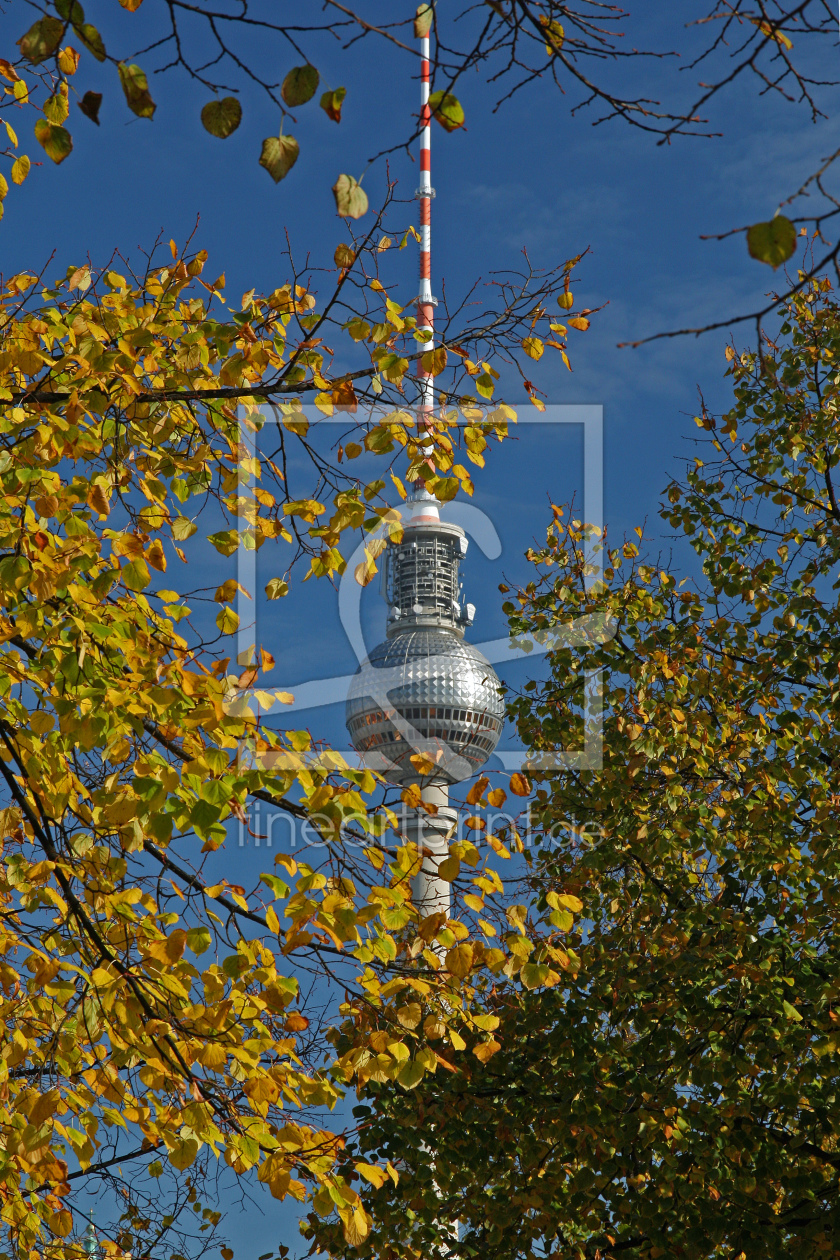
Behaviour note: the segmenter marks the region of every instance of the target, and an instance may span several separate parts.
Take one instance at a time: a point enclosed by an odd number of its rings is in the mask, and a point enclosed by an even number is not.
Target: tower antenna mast
[[[437,303],[431,292],[431,202],[436,193],[431,184],[431,110],[429,102],[430,84],[430,28],[431,4],[423,11],[425,33],[420,35],[421,72],[420,77],[421,106],[420,115],[420,181],[416,194],[420,210],[420,287],[417,302],[417,328],[430,330],[431,338],[424,344],[427,352],[434,351],[434,309]],[[418,430],[429,428],[435,405],[434,373],[424,368],[421,361],[418,373],[420,385],[420,403],[418,411]]]

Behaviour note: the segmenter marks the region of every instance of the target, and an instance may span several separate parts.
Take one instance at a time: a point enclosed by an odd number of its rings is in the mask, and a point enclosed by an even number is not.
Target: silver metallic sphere
[[[368,765],[396,784],[430,778],[443,786],[470,777],[484,764],[499,742],[504,716],[499,679],[484,655],[463,639],[464,627],[472,622],[474,609],[464,602],[458,578],[460,563],[467,550],[467,540],[460,527],[440,522],[437,501],[421,490],[410,498],[401,542],[388,544],[383,571],[383,594],[389,607],[387,639],[372,651],[351,684],[346,707],[346,724],[354,746]],[[428,756],[436,769],[424,776],[409,759],[417,753]]]
[[[435,778],[451,784],[474,774],[489,757],[499,741],[504,717],[499,680],[491,665],[476,648],[448,630],[421,628],[398,634],[375,648],[352,682],[346,706],[346,724],[354,745],[371,767],[396,784],[421,777],[409,759],[414,753],[426,754],[436,764]]]

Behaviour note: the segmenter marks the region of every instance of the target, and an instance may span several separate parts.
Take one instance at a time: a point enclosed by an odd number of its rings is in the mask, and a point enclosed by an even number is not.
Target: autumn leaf
[[[211,135],[223,139],[228,138],[239,127],[242,117],[242,106],[236,97],[229,96],[221,99],[209,102],[201,109],[201,120],[204,127]]]
[[[31,164],[29,158],[26,154],[21,154],[20,157],[16,157],[11,166],[11,181],[15,184],[22,184],[29,172]]]
[[[283,179],[293,167],[299,155],[299,144],[292,136],[267,137],[263,142],[259,163],[265,168],[276,183]]]
[[[473,964],[473,948],[471,944],[464,942],[447,951],[445,959],[446,968],[452,975],[460,979],[465,978],[471,971]]]
[[[525,775],[520,772],[516,772],[511,775],[509,783],[510,790],[515,796],[524,797],[529,795],[531,791],[531,786]]]
[[[333,187],[337,213],[341,216],[357,219],[364,215],[368,209],[368,200],[367,195],[356,180],[345,174],[341,174]]]
[[[546,37],[545,49],[549,56],[554,56],[562,49],[565,38],[565,30],[561,23],[541,14],[538,19]]]
[[[432,26],[434,13],[432,4],[425,2],[419,5],[417,9],[414,21],[414,32],[415,38],[420,39],[424,38],[428,36]]]
[[[145,73],[139,65],[120,62],[118,68],[120,80],[127,103],[132,112],[139,117],[146,118],[152,118],[156,108],[149,91]]]
[[[313,97],[318,87],[320,76],[315,66],[308,64],[291,69],[284,79],[281,88],[281,94],[286,104],[292,108],[305,104]]]
[[[79,53],[72,46],[67,46],[59,52],[57,59],[58,66],[61,73],[70,76],[76,73],[80,59]]]
[[[450,133],[464,126],[465,118],[463,107],[455,96],[440,89],[429,96],[429,106],[433,117]]]
[[[766,20],[753,17],[749,17],[749,21],[759,28],[762,34],[774,40],[788,50],[792,50],[793,46],[792,40],[782,31]]]
[[[341,120],[342,105],[346,96],[346,87],[339,87],[323,93],[320,99],[320,106],[331,120],[339,124]]]
[[[64,33],[64,23],[57,18],[45,16],[33,24],[24,36],[17,41],[23,57],[34,65],[38,65],[54,53],[58,46]]]
[[[102,94],[92,91],[86,91],[82,99],[78,102],[80,110],[92,121],[99,126],[99,112],[102,101]]]
[[[106,58],[106,52],[103,40],[97,28],[90,24],[75,24],[74,29],[76,34],[83,44],[99,62],[103,62]]]
[[[783,215],[778,215],[768,222],[754,224],[747,231],[748,251],[752,257],[771,266],[776,269],[792,257],[796,249],[796,230],[794,224]]]
[[[56,126],[43,119],[39,119],[35,125],[35,136],[53,162],[60,165],[71,152],[73,148],[72,138],[63,126]]]

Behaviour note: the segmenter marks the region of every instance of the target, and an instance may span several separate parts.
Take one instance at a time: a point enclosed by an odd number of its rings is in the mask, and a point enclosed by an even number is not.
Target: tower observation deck
[[[385,640],[370,652],[351,685],[346,708],[346,724],[354,746],[368,764],[392,783],[431,782],[446,786],[475,774],[496,748],[505,716],[497,674],[483,655],[463,638],[465,627],[473,622],[474,607],[465,603],[459,579],[460,564],[467,551],[467,539],[460,527],[440,521],[438,502],[423,490],[410,496],[402,540],[386,547],[381,589],[389,608]],[[409,757],[424,753],[435,765],[433,773],[422,778]]]

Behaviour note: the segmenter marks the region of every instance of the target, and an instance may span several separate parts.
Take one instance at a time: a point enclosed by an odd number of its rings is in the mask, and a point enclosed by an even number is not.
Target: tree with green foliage
[[[827,279],[808,284],[788,303],[779,335],[751,352],[726,351],[734,404],[720,419],[703,409],[696,420],[703,432],[684,478],[669,487],[661,518],[679,537],[675,563],[642,556],[635,540],[616,545],[556,510],[532,583],[510,596],[511,630],[527,639],[595,614],[611,619],[610,641],[555,648],[545,682],[531,681],[509,706],[534,757],[577,746],[583,729],[582,675],[595,670],[601,680],[605,722],[603,768],[536,776],[531,818],[536,833],[519,906],[508,907],[507,968],[484,985],[483,1004],[499,1047],[482,1068],[468,1054],[409,1094],[384,1082],[364,1090],[362,1142],[347,1154],[402,1159],[400,1181],[368,1193],[376,1226],[362,1250],[371,1255],[513,1257],[773,1260],[840,1256],[840,494],[840,307]],[[528,964],[540,942],[573,951],[580,961],[550,988]],[[335,1255],[343,1250],[334,1229],[311,1217],[312,1235]]]

